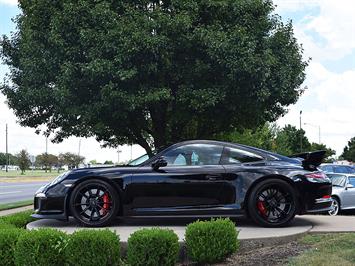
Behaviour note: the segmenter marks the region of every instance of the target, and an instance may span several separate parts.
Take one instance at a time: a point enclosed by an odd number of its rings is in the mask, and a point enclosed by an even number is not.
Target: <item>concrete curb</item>
[[[33,205],[27,205],[29,206],[25,206],[11,209],[5,210],[0,211],[0,217],[3,216],[4,216],[20,212],[30,210],[32,209],[33,211]]]

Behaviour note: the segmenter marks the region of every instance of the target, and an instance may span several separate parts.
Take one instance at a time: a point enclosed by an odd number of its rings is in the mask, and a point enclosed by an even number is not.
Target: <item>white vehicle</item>
[[[19,166],[13,165],[8,165],[7,168],[8,171],[18,171],[20,170]],[[6,166],[2,166],[1,170],[4,171],[6,171]]]

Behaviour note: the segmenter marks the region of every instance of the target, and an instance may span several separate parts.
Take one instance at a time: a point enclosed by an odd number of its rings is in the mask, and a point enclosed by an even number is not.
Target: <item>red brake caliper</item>
[[[266,216],[266,209],[263,201],[258,201],[257,203],[257,207],[260,212],[263,216]]]
[[[104,215],[106,214],[108,209],[109,209],[109,198],[108,193],[105,193],[103,196],[103,204],[104,202],[103,207],[103,215]]]

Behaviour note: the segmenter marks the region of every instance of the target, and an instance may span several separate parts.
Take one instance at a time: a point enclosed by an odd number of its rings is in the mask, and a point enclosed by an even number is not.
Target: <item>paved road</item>
[[[1,182],[0,180],[0,204],[9,203],[27,200],[33,199],[34,194],[38,188],[49,182],[38,181],[34,182],[23,182],[9,183]]]

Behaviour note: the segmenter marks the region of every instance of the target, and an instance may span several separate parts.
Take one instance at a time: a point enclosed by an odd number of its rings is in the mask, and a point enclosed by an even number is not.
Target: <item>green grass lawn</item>
[[[324,234],[308,235],[301,239],[300,242],[309,246],[309,250],[296,257],[292,258],[289,262],[289,266],[306,266],[310,265],[314,266],[327,265],[335,265],[340,266],[355,265],[355,233],[333,233],[331,234]]]
[[[0,211],[5,210],[12,209],[25,206],[31,205],[33,204],[33,200],[32,199],[30,200],[22,201],[10,203],[0,204]]]
[[[47,171],[47,173],[43,170],[33,170],[35,171],[30,170],[26,170],[24,174],[22,176],[21,171],[8,171],[8,172],[0,170],[0,177],[52,177],[57,176],[61,173],[56,172],[58,171],[53,171],[51,172]],[[61,172],[63,172],[62,170]]]

